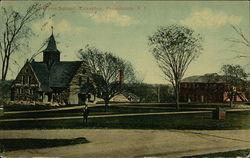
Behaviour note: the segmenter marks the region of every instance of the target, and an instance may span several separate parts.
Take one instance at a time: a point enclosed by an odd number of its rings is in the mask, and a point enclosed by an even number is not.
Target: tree
[[[21,13],[19,12],[9,8],[2,7],[0,11],[0,15],[1,20],[0,27],[0,35],[1,33],[0,42],[0,51],[1,69],[1,80],[6,80],[6,77],[9,70],[10,61],[13,54],[19,51],[23,46],[27,45],[27,41],[24,39],[28,39],[33,33],[31,29],[28,25],[30,23],[35,20],[44,16],[45,9],[49,6],[49,2],[43,5],[39,3],[34,3],[33,5],[29,6],[25,13]]]
[[[106,110],[109,103],[110,99],[116,95],[124,90],[122,84],[119,79],[120,77],[120,72],[124,72],[125,76],[124,81],[128,83],[134,82],[136,81],[134,69],[132,65],[128,62],[108,52],[104,52],[97,49],[98,48],[90,47],[88,44],[84,49],[80,49],[79,52],[79,57],[83,62],[88,69],[93,75],[93,79],[96,87],[97,96],[103,99],[103,101],[104,99]]]
[[[238,49],[233,51],[237,51],[235,52],[240,53],[235,57],[240,58],[245,58],[250,57],[249,52],[250,45],[249,36],[248,36],[242,32],[244,31],[240,30],[242,29],[233,25],[230,25],[232,29],[238,36],[238,38],[226,38],[226,41],[228,41],[232,43],[232,44],[236,44],[233,46],[244,46],[241,48],[247,48],[246,51],[247,52],[240,52]]]
[[[234,65],[226,64],[228,65],[223,65],[221,68],[221,72],[222,70],[224,80],[228,86],[226,90],[227,90],[227,93],[230,100],[230,106],[232,106],[232,103],[234,99],[238,94],[239,96],[239,91],[244,91],[244,90],[246,87],[247,82],[246,81],[247,77],[247,73],[244,70],[240,65]]]
[[[140,98],[140,102],[170,102],[174,101],[173,90],[171,85],[155,84],[137,83],[132,83],[134,84],[129,84],[126,86],[126,90],[136,95]]]
[[[202,48],[202,44],[201,46],[202,39],[199,34],[195,34],[193,30],[187,27],[178,25],[171,25],[167,27],[159,27],[157,31],[153,35],[149,37],[149,46],[151,47],[151,51],[156,60],[159,67],[162,71],[164,75],[166,80],[167,80],[173,85],[176,101],[176,108],[179,109],[179,97],[180,83],[188,67],[192,61],[198,57]]]
[[[10,101],[10,97],[11,91],[10,93],[12,81],[0,81],[0,105],[4,105],[7,104],[8,101]]]

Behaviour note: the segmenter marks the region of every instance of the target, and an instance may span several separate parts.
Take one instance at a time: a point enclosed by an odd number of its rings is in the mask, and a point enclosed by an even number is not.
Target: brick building
[[[27,61],[16,77],[12,84],[11,91],[11,101],[21,101],[44,102],[54,102],[62,104],[78,104],[82,102],[87,93],[90,93],[93,83],[91,75],[84,66],[84,64],[80,61],[60,61],[60,52],[57,48],[56,43],[53,34],[49,37],[47,48],[43,52],[43,61],[39,62],[33,61]]]
[[[200,103],[207,102],[226,102],[230,101],[229,97],[229,93],[228,91],[229,85],[228,85],[223,81],[222,77],[215,73],[213,74],[207,74],[200,76],[193,76],[183,79],[180,85],[180,101],[183,102],[202,102]],[[238,102],[247,101],[247,99],[244,92],[237,91],[237,95],[233,100]]]

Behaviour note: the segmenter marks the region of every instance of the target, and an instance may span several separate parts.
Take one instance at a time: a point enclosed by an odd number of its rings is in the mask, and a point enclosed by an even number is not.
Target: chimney
[[[119,71],[120,75],[119,73],[119,79],[120,89],[123,90],[124,88],[124,71],[125,70],[121,69]]]

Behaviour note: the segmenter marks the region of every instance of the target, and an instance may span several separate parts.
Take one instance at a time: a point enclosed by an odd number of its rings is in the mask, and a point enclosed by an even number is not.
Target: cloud
[[[87,15],[89,17],[96,22],[99,23],[114,24],[120,26],[128,26],[132,24],[134,24],[136,23],[135,20],[130,17],[131,16],[119,14],[120,13],[116,10],[106,10],[102,12],[91,13]]]
[[[181,24],[186,25],[192,27],[218,27],[229,24],[237,25],[238,24],[241,22],[241,17],[232,15],[229,15],[222,11],[214,11],[208,8],[204,8],[203,10],[195,11],[190,14],[186,19],[180,21]]]
[[[53,26],[55,30],[56,33],[62,33],[75,31],[73,32],[82,32],[86,29],[83,27],[72,26],[70,22],[64,19],[57,23],[54,23],[52,19],[46,19],[48,20],[43,20],[33,24],[33,28],[35,32],[39,31],[43,33],[47,33],[51,32],[51,26]]]

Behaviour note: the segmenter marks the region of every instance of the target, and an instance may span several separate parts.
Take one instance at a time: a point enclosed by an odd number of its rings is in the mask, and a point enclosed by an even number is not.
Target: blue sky
[[[30,49],[24,50],[20,53],[16,53],[15,57],[22,66],[27,59],[40,48],[42,42],[51,35],[51,26],[53,25],[56,38],[61,55],[61,60],[78,60],[76,51],[88,44],[102,50],[111,52],[131,62],[144,82],[149,83],[168,83],[163,78],[162,74],[149,50],[147,38],[155,32],[158,26],[165,26],[173,24],[179,24],[189,26],[204,37],[204,41],[203,45],[204,49],[202,53],[198,59],[190,64],[185,76],[200,75],[207,73],[219,72],[221,65],[226,64],[240,64],[245,67],[250,62],[249,58],[237,59],[234,57],[242,53],[249,53],[249,49],[239,45],[233,45],[224,38],[239,38],[229,25],[232,24],[240,28],[249,37],[249,1],[208,1],[204,2],[198,1],[179,1],[175,2],[169,1],[125,1],[121,2],[111,1],[57,1],[52,3],[46,12],[46,16],[42,19],[37,20],[29,25],[37,35],[30,40]],[[12,1],[4,1],[1,5],[8,7],[12,7],[17,10],[23,10],[33,2],[31,1],[24,2]],[[9,74],[8,78],[15,78],[20,68],[12,65],[12,70]],[[42,59],[41,55],[36,58],[37,61]],[[237,50],[237,52],[231,50]]]

